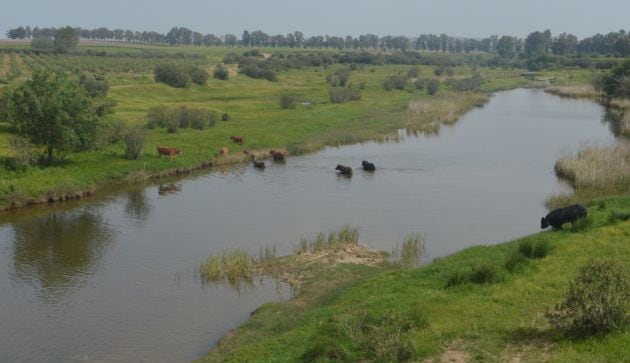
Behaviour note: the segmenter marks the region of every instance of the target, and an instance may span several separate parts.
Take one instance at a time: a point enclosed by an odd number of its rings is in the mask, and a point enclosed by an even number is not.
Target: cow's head
[[[547,218],[543,217],[542,219],[541,217],[541,229],[545,229],[545,228],[549,227],[549,220],[548,222]]]

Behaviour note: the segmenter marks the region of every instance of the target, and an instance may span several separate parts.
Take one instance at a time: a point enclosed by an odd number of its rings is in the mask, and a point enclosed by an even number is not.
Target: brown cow
[[[169,156],[170,160],[172,160],[173,155],[178,155],[182,152],[180,150],[175,148],[169,147],[157,146],[158,157],[159,157],[163,155]]]
[[[229,153],[229,149],[226,147],[222,147],[224,148],[221,148],[218,154],[220,156],[227,156]]]
[[[287,151],[283,150],[279,150],[271,149],[269,152],[275,162],[276,161],[284,162],[287,154]]]
[[[238,144],[242,145],[244,141],[242,136],[231,136],[230,139],[234,142]]]

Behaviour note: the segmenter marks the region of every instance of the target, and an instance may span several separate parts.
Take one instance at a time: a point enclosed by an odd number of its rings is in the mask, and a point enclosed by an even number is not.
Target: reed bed
[[[560,158],[556,163],[554,168],[557,175],[566,180],[575,188],[577,192],[587,191],[597,191],[601,193],[610,192],[620,192],[622,193],[630,191],[630,142],[622,142],[612,146],[588,146],[584,147],[575,155],[566,155]]]
[[[426,256],[425,240],[420,234],[411,234],[404,238],[401,245],[397,244],[392,251],[391,258],[392,262],[399,265],[403,268],[413,268],[418,267],[422,264],[423,260]]]
[[[200,267],[200,274],[203,281],[218,282],[226,280],[232,285],[238,286],[242,282],[252,282],[254,275],[253,273],[256,262],[247,252],[239,249],[229,251],[225,251],[218,253],[212,253]]]
[[[441,124],[451,125],[458,121],[462,115],[474,107],[481,107],[489,100],[489,96],[485,94],[475,93],[455,93],[442,96],[437,99],[433,98],[427,99],[413,100],[408,103],[406,114],[407,118],[407,124],[406,128],[411,134],[424,133],[431,135],[438,134]]]
[[[332,251],[342,249],[349,246],[357,246],[358,244],[359,234],[358,229],[348,226],[343,226],[339,231],[329,231],[328,233],[320,232],[315,237],[310,239],[306,238],[301,238],[298,244],[294,246],[294,251],[296,254],[311,253],[315,253],[327,251]]]
[[[579,98],[597,98],[602,96],[602,92],[596,90],[594,86],[590,84],[572,84],[568,85],[558,85],[547,87],[544,92],[564,97]]]

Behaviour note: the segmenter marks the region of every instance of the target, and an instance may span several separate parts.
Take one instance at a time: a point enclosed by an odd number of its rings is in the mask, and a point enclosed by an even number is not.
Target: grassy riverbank
[[[618,261],[630,269],[630,222],[610,217],[630,214],[630,197],[598,199],[589,206],[589,223],[583,223],[574,231],[544,232],[494,246],[476,246],[433,262],[422,268],[411,270],[392,270],[390,265],[336,264],[332,266],[313,266],[300,293],[289,302],[264,305],[254,313],[248,322],[225,337],[202,361],[264,362],[287,361],[392,361],[403,360],[420,361],[534,361],[579,362],[625,361],[630,354],[630,328],[602,336],[573,340],[569,340],[553,329],[544,314],[561,301],[578,268],[590,259]],[[529,243],[549,247],[544,258],[512,258],[521,245]],[[462,276],[487,283],[464,282],[447,288],[449,282],[467,280],[456,276]],[[486,271],[484,279],[471,278],[481,270]]]
[[[0,209],[80,197],[112,183],[141,181],[151,177],[176,173],[185,173],[197,167],[245,161],[241,157],[217,158],[216,153],[223,147],[229,147],[232,155],[247,150],[263,150],[271,148],[287,148],[291,155],[314,151],[326,145],[337,145],[391,137],[396,129],[407,128],[414,130],[435,132],[441,122],[455,122],[464,112],[488,100],[487,92],[518,87],[529,82],[516,70],[499,70],[481,67],[477,70],[486,82],[479,93],[460,93],[449,90],[444,84],[437,95],[428,95],[426,90],[415,90],[412,83],[404,90],[384,91],[383,80],[394,73],[405,74],[412,66],[399,65],[365,66],[351,71],[350,82],[364,86],[360,100],[339,104],[330,102],[326,76],[345,65],[292,69],[278,73],[278,82],[253,79],[234,73],[228,81],[211,79],[207,85],[178,89],[154,82],[151,72],[155,59],[75,56],[69,54],[67,60],[48,55],[13,55],[20,59],[21,76],[12,80],[7,88],[29,76],[31,68],[50,63],[63,64],[65,60],[76,69],[95,67],[107,70],[110,86],[109,97],[115,101],[115,117],[129,126],[144,125],[146,112],[155,105],[199,107],[230,114],[230,121],[220,121],[213,127],[203,130],[180,129],[177,133],[168,133],[162,129],[147,130],[147,142],[140,160],[125,160],[122,141],[98,150],[68,154],[62,164],[49,167],[32,166],[24,170],[0,169]],[[202,63],[211,72],[224,55],[236,50],[232,48],[203,49],[176,47],[173,51],[188,53],[201,52],[204,58],[184,61]],[[7,158],[12,154],[7,142],[12,133],[8,124],[0,122],[0,157]],[[172,160],[157,158],[155,152],[157,144],[182,149],[182,154]],[[284,93],[296,94],[302,100],[295,109],[281,109],[278,98]],[[435,77],[432,66],[413,66],[419,70],[418,77],[429,79]],[[469,66],[455,67],[453,77],[468,77],[472,72]],[[245,144],[241,146],[229,142],[231,134],[245,137]],[[137,49],[110,47],[107,52],[141,51]],[[420,104],[425,107],[408,107]]]

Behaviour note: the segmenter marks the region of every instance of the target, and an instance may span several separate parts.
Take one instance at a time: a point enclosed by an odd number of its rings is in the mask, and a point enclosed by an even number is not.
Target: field
[[[247,50],[242,48],[146,47],[101,47],[85,46],[76,54],[63,55],[5,52],[0,76],[9,87],[28,77],[32,71],[45,66],[71,72],[89,71],[106,74],[110,85],[109,97],[116,102],[114,117],[129,126],[146,124],[146,112],[156,105],[199,107],[229,114],[231,120],[202,131],[182,129],[176,133],[166,133],[164,129],[147,130],[148,140],[142,157],[135,161],[124,160],[122,143],[109,145],[99,150],[68,154],[64,164],[51,167],[32,167],[25,170],[2,170],[0,177],[0,208],[15,207],[27,204],[76,197],[112,182],[136,180],[175,170],[189,170],[209,161],[217,164],[244,160],[238,157],[220,160],[215,157],[221,147],[230,147],[231,155],[246,150],[260,150],[283,147],[293,154],[316,150],[322,146],[349,143],[385,137],[399,128],[417,128],[421,125],[435,122],[439,115],[408,112],[408,103],[413,100],[437,101],[457,106],[457,116],[484,100],[484,93],[454,92],[445,87],[435,96],[429,96],[426,90],[417,91],[411,83],[403,90],[385,91],[381,83],[388,76],[399,73],[404,74],[413,66],[403,65],[363,65],[351,72],[350,82],[363,87],[361,100],[339,104],[330,102],[326,77],[344,65],[309,67],[280,71],[277,83],[237,74],[236,65],[228,65],[232,76],[228,81],[210,79],[207,85],[178,89],[154,81],[152,72],[155,65],[162,62],[201,66],[211,72],[227,53]],[[486,81],[482,86],[483,91],[513,88],[527,83],[518,70],[508,70],[479,67],[478,72]],[[182,149],[182,155],[172,160],[157,158],[154,150],[158,144]],[[7,123],[0,123],[0,157],[10,157],[10,151],[7,144],[11,131]],[[295,109],[281,109],[278,98],[284,93],[298,95],[300,102]],[[471,66],[463,65],[454,68],[453,78],[465,78],[472,74]],[[434,66],[417,66],[420,78],[433,79]],[[246,140],[243,146],[230,143],[230,135],[242,135]],[[261,49],[263,54],[296,52],[288,49]],[[97,56],[95,52],[106,49],[107,56]],[[453,110],[442,110],[452,115]]]

